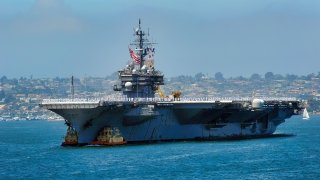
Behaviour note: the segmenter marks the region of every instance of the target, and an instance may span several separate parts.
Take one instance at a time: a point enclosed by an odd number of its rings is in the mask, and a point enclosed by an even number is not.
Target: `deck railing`
[[[217,101],[221,102],[225,102],[246,101],[251,101],[256,98],[250,97],[206,97],[200,98],[202,97],[188,98],[189,97],[176,99],[170,98],[138,98],[116,97],[105,97],[103,98],[89,98],[61,99],[43,99],[43,100],[41,104],[52,104],[56,103],[61,104],[67,103],[74,104],[84,104],[91,103],[112,102],[174,102],[217,102]],[[265,101],[298,101],[298,99],[294,97],[260,97],[257,99],[261,99]]]

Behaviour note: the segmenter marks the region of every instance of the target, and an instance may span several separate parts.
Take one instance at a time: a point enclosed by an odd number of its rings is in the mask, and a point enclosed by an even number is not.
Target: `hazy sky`
[[[179,0],[135,0],[0,0],[0,76],[16,77],[33,75],[34,77],[77,76],[106,76],[124,67],[130,58],[127,47],[133,38],[133,29],[137,24],[139,16],[142,20],[142,25],[145,29],[150,28],[151,38],[157,42],[155,58],[157,68],[165,73],[167,77],[179,75],[193,75],[199,72],[208,73],[211,77],[217,72],[222,72],[226,77],[235,76],[249,76],[253,73],[264,74],[269,71],[281,74],[294,74],[303,75],[320,72],[320,0],[314,0]]]

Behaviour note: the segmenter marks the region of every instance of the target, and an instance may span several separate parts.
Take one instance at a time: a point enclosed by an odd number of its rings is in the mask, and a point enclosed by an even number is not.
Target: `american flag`
[[[139,64],[141,63],[140,58],[136,53],[135,55],[135,53],[130,47],[129,49],[130,57],[133,59],[134,63]]]

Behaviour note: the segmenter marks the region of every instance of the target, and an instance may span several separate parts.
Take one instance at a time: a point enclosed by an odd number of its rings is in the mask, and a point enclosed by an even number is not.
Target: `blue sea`
[[[116,147],[60,147],[61,142],[66,131],[66,127],[63,121],[56,122],[44,121],[22,121],[0,122],[0,179],[14,178],[43,179],[96,179],[100,178],[109,179],[234,179],[320,179],[320,116],[314,116],[308,121],[304,121],[298,116],[290,119],[278,127],[277,133],[293,134],[296,136],[230,141],[192,142],[160,143],[145,145],[131,145]]]

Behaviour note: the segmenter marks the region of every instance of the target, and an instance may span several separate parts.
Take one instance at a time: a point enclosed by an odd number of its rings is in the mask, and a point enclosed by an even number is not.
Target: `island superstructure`
[[[236,99],[206,97],[202,98],[186,98],[180,97],[182,92],[176,91],[167,97],[159,87],[164,84],[164,75],[155,68],[154,55],[155,51],[154,47],[154,43],[149,41],[147,37],[150,34],[144,32],[141,27],[141,20],[134,32],[135,39],[128,48],[130,57],[132,61],[127,64],[125,68],[119,71],[119,83],[113,86],[114,91],[120,92],[105,98],[97,100],[77,99],[44,99],[40,106],[50,110],[58,114],[63,117],[68,128],[65,145],[78,145],[95,144],[107,145],[142,142],[168,141],[189,140],[211,140],[229,138],[239,138],[258,137],[270,135],[274,133],[278,125],[282,123],[293,115],[301,114],[306,105],[303,102],[292,98],[269,98],[265,99],[255,98],[234,98]],[[102,137],[105,133],[106,137]]]

